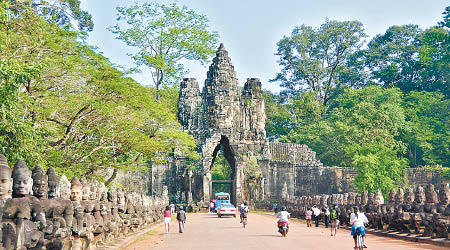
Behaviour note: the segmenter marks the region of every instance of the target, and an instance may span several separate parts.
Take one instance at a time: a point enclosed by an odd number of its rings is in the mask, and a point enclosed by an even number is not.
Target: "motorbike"
[[[279,232],[281,233],[282,237],[286,237],[287,234],[289,230],[288,222],[279,222],[278,224]]]

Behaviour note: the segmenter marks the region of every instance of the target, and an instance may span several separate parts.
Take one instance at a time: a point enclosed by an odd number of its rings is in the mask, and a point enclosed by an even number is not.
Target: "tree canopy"
[[[218,33],[208,30],[208,20],[206,16],[199,14],[185,6],[179,6],[175,3],[168,5],[153,3],[145,3],[141,5],[136,4],[130,7],[117,7],[119,23],[109,28],[110,31],[117,35],[117,39],[123,40],[129,46],[135,47],[138,51],[130,55],[138,66],[144,65],[152,71],[152,79],[156,87],[156,98],[159,102],[159,90],[162,85],[172,85],[178,82],[186,72],[181,62],[183,59],[188,60],[196,60],[203,64],[208,62],[209,57],[213,55],[216,49],[218,41]]]
[[[36,10],[28,6],[22,6],[20,12],[4,1],[0,8],[0,93],[2,100],[0,104],[0,153],[5,154],[10,161],[14,162],[19,158],[23,158],[32,166],[38,162],[45,166],[51,166],[70,177],[74,175],[92,175],[105,168],[134,168],[141,164],[145,164],[151,159],[159,159],[159,154],[170,154],[176,146],[189,157],[196,160],[195,143],[191,136],[180,130],[175,113],[167,103],[158,103],[151,96],[155,94],[156,89],[143,87],[117,69],[103,56],[83,41],[83,35],[76,31],[62,28],[55,22],[51,22],[36,14]]]

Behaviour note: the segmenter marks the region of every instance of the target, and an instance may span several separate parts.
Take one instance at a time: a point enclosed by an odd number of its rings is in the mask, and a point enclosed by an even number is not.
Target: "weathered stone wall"
[[[330,208],[337,204],[339,213],[339,220],[341,225],[349,225],[350,215],[354,207],[358,207],[360,211],[364,212],[368,218],[369,222],[369,228],[373,228],[381,230],[391,230],[424,236],[450,239],[450,191],[448,183],[441,183],[437,190],[433,184],[429,184],[425,187],[419,186],[415,189],[409,187],[404,190],[400,188],[391,190],[388,198],[386,201],[379,190],[376,194],[360,193],[325,194],[309,196],[296,196],[285,199],[274,200],[271,202],[266,201],[253,203],[254,207],[258,209],[272,210],[274,202],[286,206],[293,217],[300,218],[305,218],[305,211],[309,208],[316,206],[320,209],[324,209],[326,205]],[[327,219],[322,216],[322,220]]]
[[[149,196],[134,192],[127,192],[120,188],[112,188],[108,189],[101,183],[95,182],[89,182],[84,179],[73,178],[71,184],[64,175],[59,179],[51,167],[45,172],[38,164],[32,173],[23,161],[19,160],[12,172],[5,157],[0,154],[0,175],[2,180],[0,190],[0,229],[1,249],[68,249],[79,250],[92,249],[96,246],[109,243],[115,238],[125,236],[150,224],[162,219],[164,207],[169,204],[167,187],[163,187],[160,196]]]

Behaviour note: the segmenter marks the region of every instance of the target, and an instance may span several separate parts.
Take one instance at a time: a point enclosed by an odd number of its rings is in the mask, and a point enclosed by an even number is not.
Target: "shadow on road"
[[[259,237],[274,237],[281,238],[281,236],[279,235],[250,235],[248,236]]]

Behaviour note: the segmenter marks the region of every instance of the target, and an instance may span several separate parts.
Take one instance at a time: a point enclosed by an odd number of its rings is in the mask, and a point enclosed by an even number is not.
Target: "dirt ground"
[[[157,227],[145,235],[139,237],[136,241],[121,249],[128,250],[146,249],[165,250],[181,250],[188,249],[197,250],[228,249],[281,249],[285,250],[296,249],[331,249],[335,250],[346,249],[350,250],[353,249],[353,241],[348,230],[340,230],[337,236],[330,236],[330,230],[323,227],[315,228],[316,227],[308,228],[304,222],[292,220],[290,224],[290,230],[286,238],[282,238],[277,231],[276,224],[277,219],[273,215],[249,213],[248,224],[245,229],[239,222],[239,218],[226,217],[224,218],[219,218],[214,214],[188,214],[187,222],[185,228],[186,232],[182,234],[178,233],[178,225],[173,219],[169,234],[165,234],[163,224]],[[442,249],[447,249],[447,248],[426,244],[416,243],[376,236],[374,235],[367,235],[367,242],[368,249],[375,249],[388,250],[392,249],[413,250]]]

